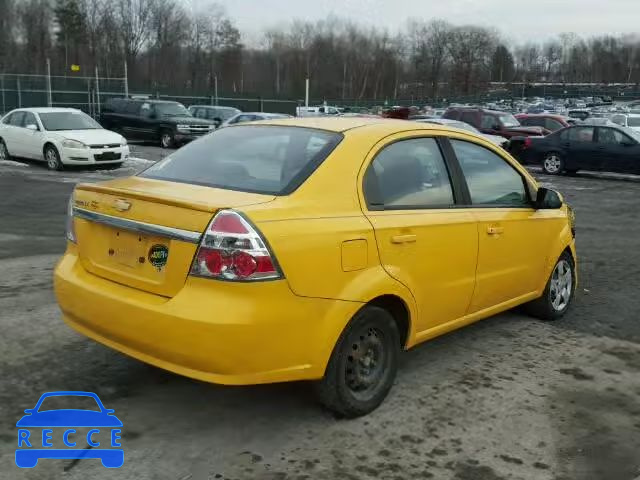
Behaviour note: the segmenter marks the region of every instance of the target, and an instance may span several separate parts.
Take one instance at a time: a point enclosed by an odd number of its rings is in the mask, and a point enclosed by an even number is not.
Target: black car
[[[564,173],[574,173],[579,170],[601,171],[640,174],[640,133],[628,128],[616,126],[604,126],[576,125],[558,131],[545,137],[521,137],[512,139],[509,150],[521,163],[541,165],[545,173],[552,175]]]
[[[215,122],[209,120],[193,117],[183,105],[177,102],[156,100],[115,98],[107,101],[102,110],[100,122],[104,128],[117,132],[130,139],[156,141],[164,148],[174,147],[192,140],[208,133],[216,128]]]
[[[201,118],[213,121],[216,125],[216,129],[224,122],[232,117],[241,113],[241,110],[233,107],[202,105],[191,105],[188,110],[195,118]]]

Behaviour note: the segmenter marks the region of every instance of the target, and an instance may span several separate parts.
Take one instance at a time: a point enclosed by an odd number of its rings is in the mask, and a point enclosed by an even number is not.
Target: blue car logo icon
[[[123,424],[114,414],[114,410],[105,408],[97,395],[91,392],[71,391],[48,392],[41,396],[34,408],[25,410],[26,415],[17,422],[18,432],[18,448],[15,453],[15,464],[21,468],[34,468],[40,459],[100,459],[104,467],[111,468],[122,467],[124,460],[124,454],[119,441]],[[52,397],[85,397],[95,400],[98,410],[64,408],[49,410],[41,409],[44,400]],[[59,433],[66,448],[53,448],[54,429],[57,438]],[[108,430],[110,442],[105,442],[101,431]],[[88,430],[84,436],[75,429]],[[82,445],[86,438],[86,446]],[[99,435],[102,441],[97,441]],[[104,448],[107,444],[110,448]]]

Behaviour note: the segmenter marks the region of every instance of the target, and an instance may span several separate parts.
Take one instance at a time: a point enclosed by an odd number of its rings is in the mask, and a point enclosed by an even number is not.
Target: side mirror
[[[35,124],[30,124],[26,125],[26,128],[33,131],[39,131],[39,129],[37,125]]]
[[[563,203],[561,195],[557,192],[551,189],[548,189],[544,187],[540,187],[537,192],[537,195],[535,205],[535,209],[557,209],[561,208]]]
[[[222,119],[218,117],[215,117],[213,120],[214,123],[217,129],[222,123]]]
[[[35,409],[26,409],[23,411],[27,414],[32,414],[34,410]]]

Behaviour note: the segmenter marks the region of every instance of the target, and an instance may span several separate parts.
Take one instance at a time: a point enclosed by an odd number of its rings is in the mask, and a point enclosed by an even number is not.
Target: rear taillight
[[[532,141],[530,137],[525,137],[523,144],[523,148],[526,149],[531,147]]]
[[[76,239],[74,223],[73,208],[73,194],[69,199],[67,207],[66,230],[66,236],[67,240],[72,241],[70,242],[76,243]]]
[[[224,210],[217,213],[205,231],[192,266],[190,274],[196,276],[226,280],[245,281],[267,280],[283,278],[274,256],[258,231],[244,218],[237,212],[230,210]]]

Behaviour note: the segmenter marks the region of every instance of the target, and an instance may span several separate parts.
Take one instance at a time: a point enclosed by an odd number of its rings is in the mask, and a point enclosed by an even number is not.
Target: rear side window
[[[364,194],[370,208],[399,209],[444,208],[455,204],[448,172],[439,148],[434,138],[420,138],[396,142],[384,148],[375,158],[367,170],[365,177]]]
[[[568,137],[569,141],[576,142],[592,142],[594,137],[594,127],[575,127],[568,130]]]
[[[300,186],[334,149],[343,137],[339,133],[296,127],[244,125],[221,129],[185,146],[141,173],[143,177],[201,185],[232,190],[279,195],[287,195]]]
[[[17,112],[13,113],[9,119],[9,124],[13,126],[22,127],[23,125],[23,121],[25,114],[25,112],[21,111],[22,112]]]
[[[463,112],[460,119],[463,122],[468,124],[475,125],[475,121],[476,115],[474,112]]]
[[[556,131],[564,127],[560,122],[556,120],[551,118],[546,118],[544,127],[551,131]]]
[[[510,207],[531,207],[526,191],[523,177],[502,158],[484,147],[468,142],[456,140],[450,140],[465,177],[473,205],[499,206]]]

